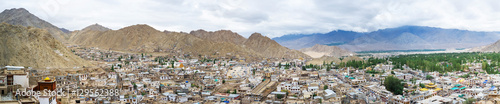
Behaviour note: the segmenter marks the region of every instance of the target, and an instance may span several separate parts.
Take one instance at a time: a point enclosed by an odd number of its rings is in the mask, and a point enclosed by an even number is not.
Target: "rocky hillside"
[[[49,67],[54,68],[67,68],[87,66],[90,65],[89,63],[79,57],[75,55],[69,50],[60,42],[50,35],[50,32],[37,28],[11,25],[3,22],[0,26],[0,44],[0,65],[2,66],[7,65],[26,66],[26,67],[43,68]]]
[[[81,30],[76,30],[70,33],[70,37],[71,36],[69,40],[71,42],[77,43],[81,43],[85,41],[91,41],[89,37],[97,37],[94,35],[99,35],[103,33],[105,31],[112,30],[108,28],[98,24],[94,24],[86,27]]]
[[[200,29],[200,30],[195,31],[191,31],[190,34],[200,38],[206,40],[217,42],[227,42],[237,44],[239,45],[243,43],[246,39],[240,35],[229,30],[221,30],[213,32],[209,32]]]
[[[7,9],[0,13],[0,22],[4,22],[9,24],[16,25],[29,26],[44,29],[48,31],[53,37],[62,42],[65,42],[68,38],[69,40],[69,35],[61,31],[60,28],[57,27],[48,22],[47,22],[28,12],[26,9],[22,8],[17,8],[19,9],[14,8],[12,9]]]
[[[314,58],[318,58],[324,56],[336,57],[349,56],[355,55],[355,53],[351,52],[335,46],[333,46],[321,45],[317,44],[313,46],[313,47],[301,49],[300,51]]]
[[[489,52],[500,52],[500,40],[492,44],[480,47],[473,49],[473,51]]]
[[[270,39],[270,38],[263,36],[259,33],[254,33],[243,43],[245,47],[249,48],[261,54],[266,57],[284,57],[303,58],[309,58],[309,56],[300,52],[296,50],[292,50],[282,46],[275,41]]]

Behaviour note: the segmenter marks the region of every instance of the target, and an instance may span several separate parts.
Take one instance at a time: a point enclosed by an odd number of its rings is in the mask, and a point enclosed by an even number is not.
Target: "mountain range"
[[[351,31],[347,31],[340,30],[336,31],[332,31],[327,33],[321,34],[322,33],[306,34],[301,34],[285,35],[280,37],[276,37],[272,39],[286,47],[293,49],[299,49],[311,47],[317,44],[324,45],[341,45],[349,42],[365,34],[356,32]]]
[[[8,9],[0,13],[0,22],[3,22],[2,44],[7,44],[1,47],[2,56],[1,65],[23,65],[37,67],[46,67],[43,63],[49,66],[66,67],[88,65],[84,60],[67,51],[68,49],[61,44],[64,43],[76,44],[89,47],[98,47],[102,49],[142,53],[149,53],[153,52],[198,55],[205,55],[217,57],[234,57],[245,58],[248,60],[260,60],[264,58],[311,58],[311,56],[318,59],[317,61],[338,59],[338,57],[351,56],[356,55],[351,51],[398,50],[427,49],[447,49],[481,47],[476,49],[479,51],[500,51],[500,42],[496,42],[500,37],[498,32],[482,32],[453,29],[446,29],[422,26],[405,26],[394,28],[383,29],[371,32],[358,32],[338,30],[327,33],[284,35],[286,36],[278,37],[272,39],[259,33],[253,33],[250,37],[246,38],[237,33],[230,30],[206,31],[201,29],[188,32],[160,31],[146,24],[131,25],[117,30],[113,30],[96,23],[79,30],[70,31],[66,29],[57,27],[41,19],[30,13],[26,9],[21,8],[17,9]],[[42,58],[63,61],[44,61]],[[21,51],[30,51],[25,53],[20,54]]]
[[[97,47],[105,49],[136,52],[172,52],[191,53],[191,54],[220,56],[233,55],[237,55],[241,57],[258,59],[259,57],[290,58],[309,58],[309,56],[298,51],[289,49],[280,45],[276,42],[258,33],[253,34],[247,39],[238,34],[228,30],[222,30],[211,32],[200,30],[192,31],[188,33],[166,31],[162,32],[144,24],[130,26],[116,30],[111,30],[97,24],[94,24],[81,30],[77,30],[71,33],[72,37],[68,40],[76,44],[87,46]]]
[[[323,34],[309,34],[287,35],[280,37],[272,38],[282,45],[294,49],[298,49],[310,47],[315,44],[334,45],[348,50],[357,52],[362,51],[398,50],[428,49],[445,49],[468,48],[478,47],[490,44],[500,39],[500,32],[482,32],[453,29],[447,29],[423,26],[402,26],[400,27],[383,29],[371,32],[364,32],[366,33],[339,30]]]
[[[280,45],[276,42],[265,36],[263,36],[259,33],[254,33],[251,37],[247,39],[238,34],[228,30],[223,30],[211,32],[201,30],[193,31],[190,33],[166,31],[162,32],[144,24],[133,25],[116,30],[112,30],[96,23],[79,30],[71,31],[66,29],[57,27],[45,21],[30,13],[24,8],[17,9],[8,9],[0,13],[0,22],[3,22],[0,26],[0,58],[0,65],[16,65],[40,68],[47,67],[68,68],[73,67],[92,66],[89,62],[75,55],[66,47],[62,43],[76,44],[91,47],[98,47],[102,49],[106,49],[131,52],[154,52],[180,54],[219,56],[233,58],[234,56],[252,61],[256,61],[266,57],[269,58],[310,58],[309,56],[296,50],[289,49]]]

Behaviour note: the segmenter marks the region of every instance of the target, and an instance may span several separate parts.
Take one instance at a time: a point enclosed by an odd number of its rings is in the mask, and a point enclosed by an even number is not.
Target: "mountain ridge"
[[[202,30],[193,31],[189,34],[187,33],[167,31],[162,32],[151,27],[152,26],[142,24],[124,27],[118,30],[98,31],[90,31],[78,30],[73,33],[73,37],[70,40],[76,44],[106,49],[126,51],[143,52],[176,52],[197,54],[204,55],[213,55],[224,56],[229,53],[243,57],[251,58],[266,57],[289,57],[298,58],[300,57],[307,58],[308,56],[302,53],[294,51],[280,45],[273,40],[263,36],[246,39],[236,33],[226,30],[222,30],[214,32],[209,32]],[[263,43],[255,45],[255,39]],[[236,41],[231,41],[232,38],[237,38]],[[289,53],[293,55],[283,55],[286,53]],[[267,47],[264,49],[260,48],[262,47]]]
[[[62,31],[57,27],[46,21],[41,19],[36,16],[32,14],[27,10],[23,8],[13,8],[11,9],[7,9],[1,12],[0,15],[0,23],[3,22],[14,25],[30,26],[43,29],[46,29],[53,37],[62,42],[66,42],[66,41],[70,36]]]
[[[246,39],[242,36],[236,33],[231,31],[232,30],[220,30],[212,32],[204,31],[206,30],[198,29],[200,30],[192,31],[189,34],[193,35],[202,39],[214,41],[219,42],[229,42],[235,44],[241,45]]]
[[[414,26],[408,25],[399,27],[382,29],[376,31],[368,32],[340,33],[332,35],[324,34],[319,34],[324,36],[319,38],[318,34],[314,34],[301,36],[282,36],[286,39],[279,37],[275,38],[281,45],[288,47],[296,48],[300,46],[299,48],[304,48],[311,47],[315,44],[323,44],[323,45],[338,41],[333,38],[351,37],[350,40],[344,43],[337,44],[337,46],[351,51],[368,51],[391,50],[401,50],[424,49],[441,49],[468,48],[486,45],[494,42],[500,38],[500,32],[483,32],[453,29],[445,29],[436,27],[422,26]],[[301,46],[301,41],[307,41],[311,42]],[[351,34],[358,34],[360,36],[353,39]],[[294,37],[292,38],[285,38],[287,37]]]

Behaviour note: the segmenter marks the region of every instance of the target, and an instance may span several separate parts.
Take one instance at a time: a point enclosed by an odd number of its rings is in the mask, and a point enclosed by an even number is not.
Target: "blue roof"
[[[461,90],[466,88],[467,87],[463,87],[459,89],[461,89]]]

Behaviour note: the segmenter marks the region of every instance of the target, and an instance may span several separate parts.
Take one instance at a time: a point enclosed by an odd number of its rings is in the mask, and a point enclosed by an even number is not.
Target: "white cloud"
[[[91,24],[98,23],[113,29],[117,29],[136,24],[148,24],[159,30],[181,31],[188,32],[192,30],[203,29],[211,31],[223,29],[231,30],[247,37],[254,32],[259,32],[270,37],[277,37],[285,34],[306,33],[323,33],[338,29],[365,32],[405,25],[414,25],[463,29],[479,31],[500,31],[500,2],[493,0],[472,1],[468,0],[386,0],[379,1],[367,0],[283,0],[279,1],[269,0],[148,0],[115,0],[111,1],[93,0],[40,0],[36,2],[25,0],[6,0],[0,2],[0,8],[6,9],[23,7],[39,17],[59,27],[75,30],[81,29]]]

